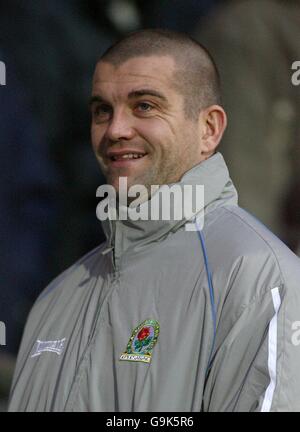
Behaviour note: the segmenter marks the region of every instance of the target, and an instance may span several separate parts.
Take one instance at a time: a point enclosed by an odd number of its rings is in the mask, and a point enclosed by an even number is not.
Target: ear
[[[224,110],[221,106],[217,105],[213,105],[201,110],[199,120],[201,143],[201,149],[203,157],[206,159],[212,155],[217,147],[222,137],[227,125],[227,116]]]

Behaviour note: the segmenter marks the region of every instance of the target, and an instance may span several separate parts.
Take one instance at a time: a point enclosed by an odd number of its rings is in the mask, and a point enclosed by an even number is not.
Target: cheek
[[[146,124],[140,125],[139,130],[139,135],[152,147],[155,152],[159,151],[163,152],[170,148],[170,146],[174,140],[173,133],[169,125],[154,118],[152,122],[149,118]]]

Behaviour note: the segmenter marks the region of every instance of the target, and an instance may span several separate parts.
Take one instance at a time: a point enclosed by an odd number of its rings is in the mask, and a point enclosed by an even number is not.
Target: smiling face
[[[106,178],[108,184],[113,185],[118,192],[119,176],[127,177],[128,187],[137,184],[145,185],[149,191],[152,185],[170,184],[179,181],[184,173],[204,159],[200,135],[201,127],[201,122],[187,119],[184,110],[184,100],[183,95],[178,93],[174,85],[174,72],[176,68],[174,59],[169,56],[149,56],[132,58],[118,66],[102,61],[97,64],[93,81],[91,104],[92,118],[91,133],[92,145],[102,171]]]

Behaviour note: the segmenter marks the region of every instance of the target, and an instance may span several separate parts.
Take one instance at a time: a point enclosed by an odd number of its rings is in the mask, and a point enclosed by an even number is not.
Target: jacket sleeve
[[[300,262],[297,257],[291,254],[284,269],[277,269],[278,277],[274,275],[274,267],[271,271],[272,275],[259,280],[253,275],[254,284],[261,285],[248,303],[235,310],[232,302],[219,317],[215,348],[210,370],[206,383],[203,401],[203,411],[260,411],[264,412],[277,411],[300,411]],[[236,280],[234,284],[247,284],[247,288],[252,289],[249,285],[249,273],[245,281],[243,275]],[[270,286],[268,278],[273,281]],[[273,283],[276,278],[278,283]]]

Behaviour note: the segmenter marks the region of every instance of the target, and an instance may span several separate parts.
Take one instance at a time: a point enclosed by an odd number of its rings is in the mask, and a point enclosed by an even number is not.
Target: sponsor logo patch
[[[126,351],[121,354],[119,360],[133,361],[138,362],[150,363],[152,355],[152,351],[157,341],[159,335],[160,327],[158,321],[151,319],[147,319],[134,329],[127,345]]]
[[[42,352],[52,352],[58,354],[56,355],[61,355],[64,349],[65,345],[66,338],[63,338],[63,339],[51,341],[45,341],[37,340],[34,348],[35,348],[33,353],[30,357],[35,357],[41,355]]]

